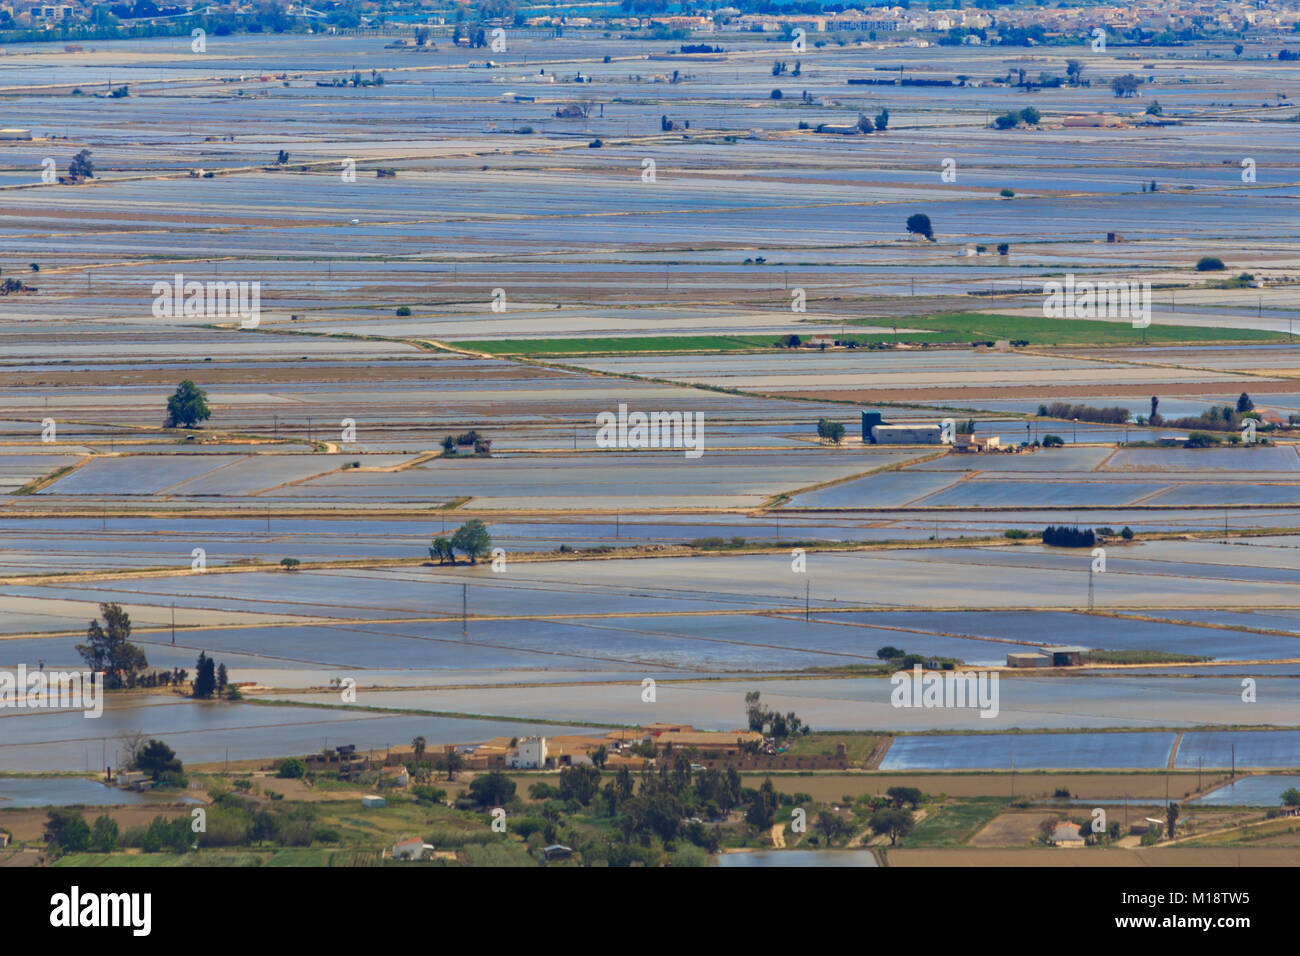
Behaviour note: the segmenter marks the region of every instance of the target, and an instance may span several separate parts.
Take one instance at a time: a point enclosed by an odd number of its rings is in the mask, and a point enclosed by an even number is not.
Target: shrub
[[[277,777],[287,779],[300,779],[305,776],[307,769],[305,762],[299,758],[295,757],[289,757],[281,761],[277,773]]]
[[[1047,526],[1042,535],[1042,540],[1045,545],[1060,547],[1083,547],[1090,548],[1094,546],[1096,542],[1094,530],[1065,526]]]
[[[1025,539],[1030,537],[1029,532],[1016,528],[1004,530],[1004,537],[1014,540]]]
[[[1126,526],[1120,531],[1121,537],[1125,540],[1132,540],[1134,536],[1134,533],[1130,527]]]
[[[1042,446],[1046,448],[1051,447],[1060,447],[1064,445],[1064,441],[1060,436],[1053,434],[1047,434],[1042,440]]]
[[[402,306],[396,309],[395,314],[403,317],[411,315],[411,311],[410,307],[406,306]]]
[[[1216,257],[1206,256],[1199,259],[1196,264],[1196,271],[1219,271],[1225,268],[1223,261]]]
[[[842,441],[845,431],[845,426],[841,423],[822,418],[818,421],[817,430],[819,438],[831,440],[833,443],[838,444]]]

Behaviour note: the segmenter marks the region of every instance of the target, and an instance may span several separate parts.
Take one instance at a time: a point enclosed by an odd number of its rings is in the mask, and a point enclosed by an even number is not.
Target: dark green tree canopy
[[[105,623],[101,626],[98,620],[92,620],[88,627],[86,644],[77,645],[76,649],[90,670],[105,672],[105,688],[114,689],[122,687],[132,672],[148,667],[145,654],[139,647],[130,643],[131,625],[129,616],[118,603],[103,603],[99,607]]]
[[[165,427],[196,427],[198,423],[211,417],[210,410],[206,402],[207,394],[192,381],[187,379],[179,384],[175,392],[167,401],[167,416]]]
[[[909,216],[906,222],[906,228],[909,234],[921,235],[927,239],[933,240],[933,229],[928,215],[921,213],[916,213]]]
[[[173,750],[161,740],[151,739],[142,749],[137,759],[137,769],[147,774],[156,782],[164,773],[182,773],[182,763],[176,756]]]
[[[450,546],[453,551],[459,551],[465,554],[470,560],[471,565],[476,563],[477,558],[488,552],[491,545],[491,540],[488,530],[482,521],[478,519],[471,519],[459,528],[454,534],[450,542]]]

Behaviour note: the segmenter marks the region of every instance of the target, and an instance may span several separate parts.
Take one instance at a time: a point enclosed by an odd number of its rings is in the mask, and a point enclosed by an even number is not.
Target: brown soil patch
[[[86,807],[77,809],[88,822],[105,813],[117,823],[121,831],[136,827],[145,826],[156,817],[161,816],[169,820],[179,816],[188,816],[192,808],[166,804],[151,805],[135,805],[120,807]],[[12,833],[15,842],[31,841],[42,841],[49,808],[25,808],[0,812],[0,825]]]
[[[1056,820],[1057,814],[1049,812],[1038,812],[1010,812],[999,815],[971,838],[969,845],[982,847],[995,846],[1001,847],[1022,846],[1031,843],[1037,838],[1043,820]]]

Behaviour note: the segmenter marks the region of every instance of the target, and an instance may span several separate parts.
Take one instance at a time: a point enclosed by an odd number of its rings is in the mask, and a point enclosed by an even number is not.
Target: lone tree
[[[183,770],[182,762],[177,758],[173,750],[162,741],[157,739],[151,739],[140,752],[136,762],[137,769],[149,775],[154,781],[158,781],[164,774],[170,773],[180,774]]]
[[[68,165],[69,176],[88,178],[94,178],[93,164],[91,160],[91,152],[87,149],[83,149],[75,155]]]
[[[471,519],[459,528],[452,537],[449,545],[454,563],[454,552],[459,551],[465,554],[469,559],[471,564],[475,564],[478,558],[487,552],[491,545],[491,540],[488,530],[480,519]]]
[[[928,240],[933,241],[933,229],[928,215],[921,213],[917,213],[909,216],[906,222],[906,229],[909,234],[922,236]]]
[[[1243,391],[1239,397],[1236,404],[1236,411],[1239,413],[1246,413],[1254,410],[1255,406],[1248,393]]]
[[[196,427],[198,423],[211,418],[211,412],[206,402],[207,394],[190,380],[186,379],[179,384],[175,392],[167,401],[167,416],[165,427]]]
[[[1122,76],[1118,76],[1112,79],[1111,83],[1111,87],[1116,97],[1127,97],[1135,95],[1140,84],[1141,80],[1133,74],[1129,73]]]
[[[906,836],[914,827],[914,817],[911,811],[902,809],[882,809],[873,814],[869,821],[870,829],[877,835],[889,835],[891,846],[896,844],[897,837]]]
[[[129,616],[118,603],[101,603],[100,610],[105,622],[102,627],[97,619],[90,622],[87,633],[88,644],[77,645],[76,649],[91,670],[105,672],[105,687],[111,689],[121,688],[135,671],[148,666],[144,652],[138,647],[130,643],[131,625]]]
[[[820,439],[828,439],[837,445],[841,443],[845,433],[845,426],[841,423],[822,418],[818,421],[817,432]]]

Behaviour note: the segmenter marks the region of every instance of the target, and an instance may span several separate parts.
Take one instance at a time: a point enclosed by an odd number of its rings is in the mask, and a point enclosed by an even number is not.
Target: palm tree
[[[445,759],[447,774],[447,780],[451,781],[455,779],[455,774],[463,765],[463,759],[456,749],[454,745],[447,745],[445,752]]]
[[[412,745],[414,752],[415,761],[418,765],[421,762],[427,746],[427,742],[425,736],[417,736],[412,740]]]

